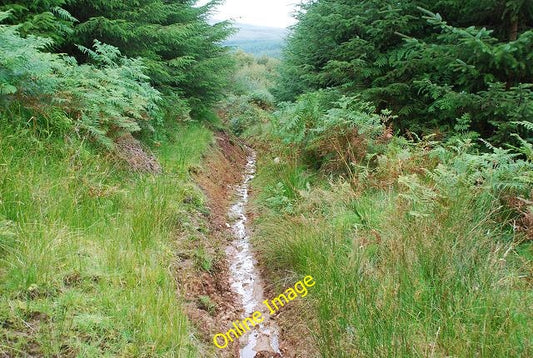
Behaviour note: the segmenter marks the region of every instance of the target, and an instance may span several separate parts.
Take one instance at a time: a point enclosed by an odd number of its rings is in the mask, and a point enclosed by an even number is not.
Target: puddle
[[[257,262],[254,257],[250,241],[250,236],[247,226],[246,206],[248,201],[249,185],[255,174],[256,157],[254,152],[248,158],[243,181],[236,189],[236,202],[230,207],[229,216],[234,237],[233,243],[227,249],[227,253],[230,264],[230,280],[232,289],[239,297],[244,310],[243,318],[251,316],[256,311],[261,311],[265,320],[252,331],[240,338],[240,358],[254,358],[257,352],[280,353],[279,344],[279,328],[275,322],[271,320],[262,302],[264,301],[263,285],[259,271],[256,266]]]

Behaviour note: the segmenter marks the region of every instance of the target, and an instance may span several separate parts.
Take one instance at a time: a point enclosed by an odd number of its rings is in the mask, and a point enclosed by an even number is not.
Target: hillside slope
[[[288,32],[286,29],[269,27],[257,26],[238,23],[234,26],[238,28],[238,32],[229,38],[225,43],[226,45],[234,47],[256,56],[265,56],[280,58],[285,39]]]

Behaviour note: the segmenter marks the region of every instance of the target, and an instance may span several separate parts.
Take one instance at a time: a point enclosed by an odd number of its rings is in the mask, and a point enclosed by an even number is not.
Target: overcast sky
[[[301,0],[225,0],[225,3],[219,7],[213,17],[218,20],[223,20],[230,19],[240,23],[265,26],[284,28],[295,23],[295,20],[290,16],[300,1]],[[199,0],[198,4],[205,4],[209,0]]]

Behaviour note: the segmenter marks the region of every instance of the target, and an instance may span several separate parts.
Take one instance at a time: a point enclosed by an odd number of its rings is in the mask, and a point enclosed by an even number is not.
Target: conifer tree
[[[177,1],[150,0],[132,1],[76,0],[69,4],[66,8],[79,22],[72,37],[71,44],[81,44],[89,47],[94,39],[116,46],[128,57],[143,57],[148,68],[148,72],[153,84],[165,94],[177,94],[188,101],[191,106],[196,109],[209,104],[218,99],[226,83],[229,66],[231,62],[221,42],[231,33],[229,23],[223,22],[211,26],[207,21],[207,15],[218,2],[214,1],[202,7],[194,7],[196,1],[187,0]],[[67,48],[67,52],[76,52]]]
[[[87,55],[79,51],[79,45],[90,49],[96,41],[117,47],[123,55],[132,58],[142,57],[152,84],[165,95],[168,107],[189,107],[198,113],[221,97],[222,91],[228,83],[232,64],[231,59],[222,43],[233,30],[227,21],[212,25],[207,20],[209,13],[220,1],[216,0],[197,8],[195,0],[176,0],[172,1],[158,0],[123,1],[91,0],[50,0],[34,2],[24,0],[16,3],[8,1],[0,1],[0,9],[12,11],[12,23],[22,24],[21,32],[54,39],[54,51],[66,53],[75,57],[82,63],[89,60]]]
[[[531,67],[533,42],[533,2],[521,0],[500,1],[492,0],[438,0],[365,0],[356,2],[347,0],[319,0],[303,4],[285,50],[281,79],[275,92],[279,100],[293,100],[302,93],[333,87],[348,95],[359,94],[366,100],[373,102],[378,110],[389,108],[397,115],[396,126],[402,129],[420,133],[437,131],[452,134],[460,128],[464,131],[472,130],[497,143],[512,141],[511,132],[519,129],[513,123],[533,120],[531,83],[533,76]]]
[[[8,24],[15,24],[19,25],[19,32],[23,35],[33,34],[38,36],[50,38],[54,40],[54,44],[61,44],[73,31],[73,24],[77,21],[63,8],[67,0],[54,0],[36,1],[22,0],[15,3],[10,0],[0,0],[0,11],[9,11],[10,15],[4,22]]]

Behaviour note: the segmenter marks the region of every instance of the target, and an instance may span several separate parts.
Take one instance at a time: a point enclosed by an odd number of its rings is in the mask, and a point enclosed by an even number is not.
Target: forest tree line
[[[0,99],[6,108],[22,106],[48,124],[60,128],[71,125],[86,132],[100,142],[111,146],[110,138],[125,133],[144,131],[150,133],[167,118],[202,117],[221,96],[227,85],[233,62],[223,42],[233,31],[228,21],[212,25],[207,21],[210,13],[219,2],[213,1],[203,6],[196,6],[196,1],[165,1],[161,0],[133,1],[83,1],[52,0],[48,1],[0,1],[1,22],[0,29],[1,42]]]
[[[517,144],[516,133],[531,138],[519,122],[533,122],[533,2],[524,0],[468,0],[464,1],[448,0],[369,0],[361,1],[339,0],[320,0],[303,3],[284,53],[284,61],[280,76],[280,83],[275,92],[279,100],[292,101],[302,94],[322,89],[359,97],[374,104],[378,110],[389,109],[397,116],[393,124],[404,134],[410,132],[420,135],[436,133],[443,139],[458,133],[469,133],[471,138],[483,138],[496,145]]]

